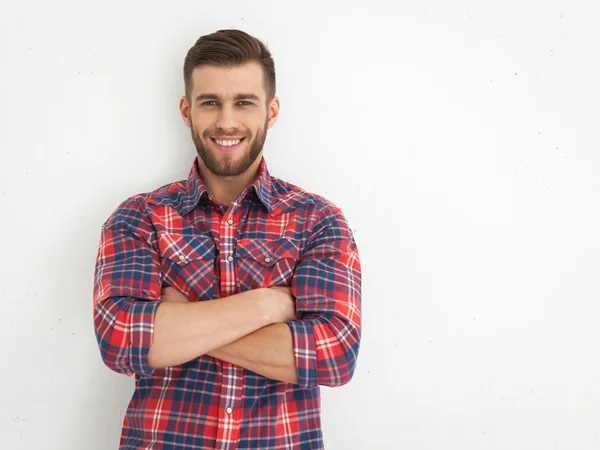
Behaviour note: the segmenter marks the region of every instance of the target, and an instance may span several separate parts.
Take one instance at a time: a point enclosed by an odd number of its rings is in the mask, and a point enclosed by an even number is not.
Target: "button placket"
[[[238,292],[238,283],[236,278],[235,261],[236,237],[243,213],[240,203],[234,203],[218,223],[221,240],[219,263],[221,268],[220,287],[221,296],[229,296]],[[219,406],[221,417],[219,421],[219,440],[228,434],[228,440],[236,441],[239,437],[239,431],[236,420],[237,413],[236,408],[241,408],[240,399],[243,394],[244,378],[244,369],[223,361],[222,366],[222,385],[221,390],[222,398]]]

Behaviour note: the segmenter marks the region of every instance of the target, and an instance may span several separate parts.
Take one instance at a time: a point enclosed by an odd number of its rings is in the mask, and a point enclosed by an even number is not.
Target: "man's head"
[[[215,33],[201,37],[188,52],[184,64],[185,95],[180,99],[180,109],[185,122],[191,129],[192,137],[200,158],[208,170],[216,175],[225,177],[236,176],[259,164],[267,131],[277,120],[279,109],[279,101],[275,95],[276,86],[274,64],[269,51],[259,40],[241,31],[235,30],[220,30]]]

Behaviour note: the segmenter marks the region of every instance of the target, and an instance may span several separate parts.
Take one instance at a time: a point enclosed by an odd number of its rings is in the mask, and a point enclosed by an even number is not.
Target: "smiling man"
[[[275,125],[279,112],[273,59],[262,42],[239,30],[223,30],[200,38],[189,51],[184,62],[185,95],[180,100],[181,116],[191,132],[197,151],[188,178],[130,198],[121,203],[103,225],[96,265],[94,291],[94,324],[101,355],[106,365],[116,372],[135,377],[135,389],[124,419],[119,449],[322,449],[323,445],[320,412],[320,386],[336,387],[349,382],[355,370],[361,335],[361,272],[357,248],[348,223],[340,209],[325,199],[269,175],[262,152],[268,129]]]

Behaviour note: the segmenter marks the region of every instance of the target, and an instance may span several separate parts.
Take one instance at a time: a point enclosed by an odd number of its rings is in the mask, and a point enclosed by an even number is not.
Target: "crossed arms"
[[[152,229],[139,203],[132,201],[123,203],[103,226],[96,266],[94,292],[94,321],[96,336],[103,360],[110,369],[123,374],[151,376],[156,368],[182,364],[205,354],[240,366],[272,379],[293,383],[306,388],[318,385],[339,386],[349,382],[355,370],[361,335],[361,278],[359,257],[351,232],[341,212],[335,208],[321,208],[308,244],[298,260],[288,293],[284,288],[257,289],[214,300],[189,302],[172,291],[165,291],[160,281],[160,256],[147,241]],[[294,313],[290,314],[289,301],[295,304]]]

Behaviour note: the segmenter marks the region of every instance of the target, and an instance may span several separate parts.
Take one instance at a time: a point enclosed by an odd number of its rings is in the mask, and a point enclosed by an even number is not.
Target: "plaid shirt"
[[[123,202],[102,226],[95,273],[94,296],[94,320],[96,336],[104,363],[114,371],[135,377],[135,389],[124,419],[119,449],[323,449],[320,413],[320,386],[339,386],[348,382],[354,373],[361,335],[361,277],[359,257],[352,233],[340,209],[325,199],[270,176],[263,158],[258,176],[229,207],[215,201],[201,180],[195,159],[188,179],[166,185],[150,193],[136,195]],[[153,336],[155,315],[161,300],[161,287],[165,285],[173,286],[195,301],[219,298],[262,287],[290,286],[296,300],[297,320],[288,322],[291,332],[299,384],[277,381],[205,354],[180,366],[153,369],[149,366],[148,355]]]

